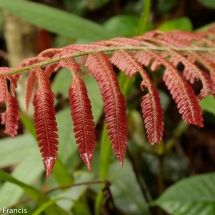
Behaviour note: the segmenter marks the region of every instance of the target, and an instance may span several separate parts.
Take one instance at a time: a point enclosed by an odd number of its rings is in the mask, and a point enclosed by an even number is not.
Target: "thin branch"
[[[94,181],[82,182],[80,183],[70,184],[54,188],[44,192],[46,194],[59,190],[68,188],[73,187],[86,185],[99,184],[107,184],[105,183],[111,184],[111,182],[107,180],[96,180]]]
[[[94,180],[96,181],[91,181],[78,183],[65,185],[64,186],[60,186],[55,188],[53,188],[42,193],[47,194],[48,194],[55,191],[64,189],[72,187],[87,185],[98,184],[111,184],[111,182],[107,180]],[[25,199],[20,201],[10,207],[10,208],[14,208],[18,206],[28,202],[32,200],[31,198],[27,198]]]
[[[25,72],[23,71],[27,71],[33,68],[39,67],[43,67],[47,65],[59,62],[59,61],[64,59],[71,58],[79,57],[87,55],[94,53],[100,52],[111,53],[117,50],[128,50],[132,51],[145,50],[161,51],[165,51],[174,50],[183,52],[184,51],[193,51],[206,52],[215,51],[215,48],[211,48],[187,47],[180,48],[176,47],[172,48],[164,47],[156,47],[136,46],[138,47],[132,46],[125,46],[121,47],[113,47],[103,48],[95,50],[91,50],[82,52],[78,52],[74,54],[71,54],[56,58],[55,58],[38,63],[18,69],[12,69],[11,71],[5,72],[1,72],[0,75],[10,75]]]

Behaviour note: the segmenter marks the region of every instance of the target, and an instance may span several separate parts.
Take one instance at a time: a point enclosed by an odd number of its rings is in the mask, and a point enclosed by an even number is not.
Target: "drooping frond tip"
[[[142,111],[146,129],[148,136],[149,141],[153,144],[155,143],[159,143],[161,141],[163,133],[163,111],[162,109],[160,100],[159,95],[148,75],[146,71],[145,71],[140,63],[135,59],[133,55],[126,51],[121,50],[119,51],[115,51],[112,57],[111,58],[111,62],[121,70],[125,71],[125,74],[132,78],[136,72],[140,73],[143,79],[141,83],[141,88],[143,91],[145,86],[148,90],[148,94],[142,97],[141,108],[142,106]]]
[[[76,76],[74,72],[72,72],[73,80],[73,82],[69,89],[69,96],[71,111],[71,115],[73,120],[74,130],[73,130],[75,134],[76,142],[78,145],[79,152],[82,159],[85,163],[90,172],[91,170],[91,161],[93,157],[95,146],[95,124],[93,121],[93,117],[91,108],[91,104],[87,94],[87,90],[85,85],[82,79],[77,76]]]
[[[37,69],[36,72],[37,77],[38,81],[38,88],[34,96],[34,100],[33,102],[35,109],[34,118],[37,137],[37,139],[39,143],[40,150],[42,155],[44,164],[46,171],[46,177],[48,178],[49,175],[54,165],[57,155],[58,148],[57,146],[58,144],[57,125],[55,117],[54,102],[54,95],[51,90],[49,84],[48,80],[44,73],[45,72],[41,69]]]
[[[27,86],[26,101],[27,110],[32,95],[34,94],[34,99],[33,103],[35,109],[34,118],[37,137],[44,164],[46,171],[46,179],[50,175],[56,160],[58,148],[58,139],[54,105],[54,95],[50,87],[49,77],[60,68],[65,67],[71,70],[73,80],[68,92],[69,96],[69,101],[74,128],[74,132],[80,155],[88,168],[91,172],[91,163],[95,147],[95,124],[93,120],[92,110],[90,100],[87,93],[87,87],[81,78],[82,72],[81,65],[85,65],[98,83],[104,104],[105,119],[107,124],[108,135],[112,144],[112,148],[123,167],[123,159],[125,155],[127,140],[126,104],[125,99],[120,90],[119,84],[114,70],[112,64],[116,66],[132,79],[136,73],[140,73],[142,80],[140,86],[145,93],[142,97],[141,108],[144,120],[147,135],[149,140],[152,144],[159,143],[162,139],[164,127],[163,118],[163,111],[158,92],[145,68],[148,67],[152,72],[156,72],[162,65],[164,71],[163,80],[178,108],[179,112],[186,123],[192,124],[203,127],[203,120],[201,110],[198,101],[210,94],[215,95],[215,65],[214,50],[207,50],[207,53],[202,52],[210,47],[215,48],[215,37],[214,28],[210,28],[207,32],[195,33],[179,31],[175,31],[167,33],[156,31],[147,32],[144,35],[132,38],[116,38],[109,40],[99,41],[90,45],[72,45],[62,48],[56,48],[45,50],[35,57],[27,59],[20,63],[18,67],[19,72],[30,69],[30,73]],[[13,74],[14,69],[1,67],[0,70],[0,106],[4,101],[6,104],[6,111],[1,114],[2,123],[6,127],[4,132],[14,137],[17,133],[19,116],[18,111],[18,104],[16,100],[14,89],[16,88],[20,74]],[[190,84],[200,80],[203,87],[196,96]],[[82,56],[78,64],[75,59],[75,56]],[[178,66],[183,64],[182,71],[178,71]],[[34,90],[34,85],[38,86],[35,93]],[[197,51],[201,48],[201,52]],[[108,54],[104,53],[108,50]]]
[[[126,110],[126,106],[124,97],[120,91],[118,81],[111,64],[110,64],[106,55],[102,53],[98,53],[96,54],[92,54],[87,57],[85,64],[93,75],[97,82],[98,82],[104,104],[104,109],[106,121],[107,125],[108,135],[110,139],[113,150],[117,157],[120,162],[121,166],[123,166],[123,160],[125,153],[127,141],[127,129]]]

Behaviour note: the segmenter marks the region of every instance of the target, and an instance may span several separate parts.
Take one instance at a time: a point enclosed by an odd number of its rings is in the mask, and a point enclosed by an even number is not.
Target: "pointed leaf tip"
[[[87,167],[90,172],[92,171],[91,165],[91,161],[93,156],[92,154],[84,153],[82,156],[82,160],[83,160]]]
[[[120,164],[120,167],[123,168],[124,162],[124,155],[120,154],[117,154],[116,156]]]
[[[46,172],[46,178],[47,180],[54,166],[56,159],[57,158],[51,157],[45,157],[43,160]]]
[[[123,168],[124,163],[124,159],[122,159],[121,158],[120,163],[121,168]]]

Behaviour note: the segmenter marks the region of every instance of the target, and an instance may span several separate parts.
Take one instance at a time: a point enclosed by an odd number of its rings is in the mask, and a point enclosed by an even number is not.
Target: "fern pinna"
[[[6,110],[1,116],[1,122],[6,128],[4,132],[14,137],[17,133],[19,116],[18,111],[18,104],[15,97],[15,89],[21,73],[29,69],[30,73],[27,85],[26,104],[27,110],[33,93],[34,97],[33,104],[35,108],[34,118],[37,137],[44,164],[46,171],[46,177],[48,177],[55,163],[58,149],[58,142],[57,125],[55,117],[54,100],[54,95],[51,89],[49,79],[52,73],[57,71],[63,67],[68,68],[71,72],[72,82],[68,92],[69,101],[74,128],[74,132],[80,155],[90,171],[96,141],[95,130],[95,125],[93,118],[90,101],[85,84],[81,77],[82,73],[81,65],[84,65],[93,76],[98,83],[104,105],[104,109],[108,134],[114,151],[122,166],[126,149],[127,137],[126,102],[122,93],[121,93],[116,74],[113,68],[113,65],[123,72],[132,79],[136,73],[139,73],[143,79],[140,84],[141,91],[146,91],[142,97],[141,108],[149,141],[153,144],[161,142],[164,128],[163,117],[163,111],[158,92],[146,70],[146,67],[154,72],[162,66],[164,69],[163,80],[173,99],[177,105],[179,112],[186,123],[196,125],[199,127],[203,127],[203,120],[200,106],[198,102],[210,94],[215,95],[215,56],[214,52],[215,42],[215,32],[213,26],[205,32],[190,33],[181,31],[175,31],[168,33],[157,31],[148,32],[141,36],[130,38],[116,38],[109,40],[99,41],[90,45],[72,45],[62,48],[56,48],[45,50],[35,57],[27,59],[19,64],[18,68],[0,68],[0,104],[6,102]],[[202,88],[196,96],[191,86],[196,80],[200,80],[202,84]],[[183,71],[178,70],[179,63],[183,65]],[[75,57],[81,57],[78,64]],[[34,93],[34,87],[37,83],[37,91]]]

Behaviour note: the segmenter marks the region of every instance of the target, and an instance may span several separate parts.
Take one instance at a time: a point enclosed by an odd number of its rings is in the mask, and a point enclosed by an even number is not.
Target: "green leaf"
[[[215,1],[213,0],[196,0],[199,2],[204,6],[210,8],[210,9],[214,9],[215,7]]]
[[[34,139],[31,135],[27,134],[25,135],[20,135],[13,139],[11,138],[7,138],[1,139],[0,144],[0,168],[5,167],[11,165],[13,165],[22,161],[24,157],[28,154],[32,147],[34,148],[35,144],[35,140]]]
[[[177,4],[179,0],[158,0],[157,5],[158,14],[159,13],[168,13],[168,11],[169,11]]]
[[[74,184],[78,183],[84,183],[81,186],[76,186],[69,188],[65,191],[57,194],[53,194],[53,198],[65,198],[63,199],[58,201],[58,205],[66,210],[71,210],[83,194],[84,193],[86,192],[88,185],[83,182],[87,182],[93,179],[94,175],[91,173],[83,171],[76,171],[74,174]]]
[[[200,105],[203,110],[206,111],[207,111],[213,114],[214,116],[215,114],[215,107],[214,109],[215,105],[215,101],[213,96],[211,95],[208,96],[200,101]]]
[[[54,204],[56,202],[63,199],[68,199],[66,198],[54,198],[56,199],[52,199],[48,201],[47,201],[38,208],[32,215],[40,215],[44,210],[45,212],[45,208],[46,209],[50,206]]]
[[[119,16],[115,16],[109,19],[108,20],[104,25],[104,27],[107,31],[114,32],[115,32],[115,35],[113,36],[120,37],[118,36],[127,37],[131,37],[135,35],[137,27],[139,20],[140,19],[136,16],[132,15],[117,15]]]
[[[32,135],[36,140],[36,130],[34,126],[33,119],[31,119],[25,114],[21,112],[19,112],[20,116],[21,116],[20,120],[24,126],[30,133],[31,135],[32,133]]]
[[[69,170],[64,163],[63,164],[60,158],[60,157],[59,155],[56,161],[55,165],[53,169],[53,173],[59,185],[61,186],[71,183],[73,183],[73,179],[71,175],[69,174]],[[62,176],[63,174],[63,178]]]
[[[159,90],[159,94],[162,106],[162,107],[164,111],[167,110],[167,109],[169,106],[171,100],[167,93],[161,90]]]
[[[49,197],[44,194],[38,190],[18,180],[11,176],[7,173],[1,170],[0,171],[0,180],[6,181],[16,185],[18,186],[25,191],[27,195],[35,201],[38,205],[42,205],[48,201],[49,201]],[[59,214],[63,215],[67,215],[67,213],[65,211],[55,204],[50,207],[46,208],[46,213],[52,215],[59,215]],[[10,194],[6,194],[9,196],[10,196]],[[6,207],[5,205],[2,207]],[[1,200],[2,202],[2,197]]]
[[[112,37],[111,32],[107,31],[99,25],[90,21],[72,14],[41,4],[28,1],[18,0],[20,1],[14,0],[0,0],[0,9],[9,11],[12,14],[20,18],[40,27],[48,30],[55,33],[69,37],[82,39],[90,42],[99,40],[103,39],[107,39]]]
[[[124,161],[124,165],[123,169],[120,167],[118,161],[113,163],[110,167],[108,180],[112,181],[111,182],[111,189],[114,201],[117,207],[121,210],[127,215],[149,215],[150,213],[148,209],[147,205],[142,193],[141,194],[141,189],[138,182],[137,181],[133,169],[129,160],[125,159]],[[146,187],[146,191],[147,193],[147,189]]]
[[[0,15],[0,34],[3,30],[3,16],[1,12]]]
[[[174,182],[178,181],[178,180],[186,177],[188,173],[188,164],[185,156],[171,151],[171,152],[166,153],[163,159],[164,166],[163,169],[163,175],[164,179],[170,182]],[[152,154],[146,153],[143,154],[144,161],[150,172],[154,175],[158,175],[160,170],[159,164],[159,160],[158,156]]]
[[[79,215],[91,215],[88,203],[86,200],[86,197],[85,196],[81,196],[83,197],[81,198],[77,201],[76,201],[72,211],[74,213],[72,214]]]
[[[152,204],[160,207],[168,213],[172,215],[200,215],[204,215],[215,214],[215,191],[214,187],[215,181],[215,173],[209,173],[191,177],[180,181],[172,186],[168,189]]]
[[[67,9],[67,10],[74,11],[72,12],[78,15],[83,15],[85,11],[94,10],[98,9],[102,7],[110,1],[111,0],[93,0],[89,1],[83,0],[74,1],[68,0],[64,0],[64,3]]]
[[[32,141],[32,138],[30,143],[29,141],[29,145],[32,147],[30,149],[27,147],[26,155],[20,160],[20,164],[16,167],[12,173],[12,177],[17,178],[15,179],[20,180],[24,183],[28,183],[27,184],[31,183],[41,175],[44,170],[44,169],[39,151],[39,149],[35,143],[35,142],[34,138]],[[1,198],[0,204],[0,208],[5,207],[9,207],[17,202],[23,194],[24,190],[17,186],[10,183],[4,183],[0,190],[0,200]],[[18,153],[19,152],[14,149],[14,153]],[[16,144],[21,144],[21,142],[17,142]],[[22,136],[26,137],[26,134]]]
[[[131,110],[129,113],[128,120],[128,125],[129,135],[130,139],[136,143],[141,146],[149,143],[146,140],[146,136],[144,132],[144,121],[142,115],[139,111],[135,110]]]
[[[69,70],[65,68],[63,68],[58,71],[54,80],[51,87],[53,92],[54,92],[55,95],[60,94],[65,98],[68,98],[68,90],[70,86],[72,81],[71,74]]]
[[[89,75],[84,78],[83,79],[87,87],[88,93],[88,95],[90,99],[92,107],[92,110],[94,118],[94,122],[97,123],[99,120],[103,110],[103,102],[101,96],[101,95],[98,84],[95,80],[92,75]]]
[[[125,74],[124,72],[120,72],[118,76],[118,79],[121,92],[122,92],[126,99],[127,100],[130,95],[135,92],[135,77],[131,79],[126,75]]]
[[[56,118],[57,118],[59,139],[59,156],[61,159],[63,163],[66,163],[68,161],[69,157],[73,155],[78,149],[76,144],[74,136],[73,127],[72,121],[70,113],[70,108],[65,108],[59,112],[58,113]]]
[[[160,25],[157,29],[162,31],[166,31],[167,32],[173,30],[179,30],[192,31],[193,27],[192,28],[192,23],[189,18],[185,17],[180,17],[182,18],[172,19],[174,20],[169,20]]]

